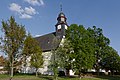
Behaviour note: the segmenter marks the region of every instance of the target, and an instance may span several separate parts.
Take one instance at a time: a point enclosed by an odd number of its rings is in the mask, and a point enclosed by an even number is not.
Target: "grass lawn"
[[[42,76],[36,77],[33,75],[15,75],[12,80],[53,80],[53,77],[51,76]],[[80,80],[120,80],[120,76],[98,76],[100,77],[88,78],[83,78]],[[79,78],[71,78],[63,77],[59,77],[58,80],[79,80]],[[9,76],[7,75],[0,75],[0,80],[9,80]]]

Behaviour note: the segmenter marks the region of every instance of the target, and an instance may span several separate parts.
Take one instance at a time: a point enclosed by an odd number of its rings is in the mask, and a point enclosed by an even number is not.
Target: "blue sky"
[[[83,25],[87,28],[89,27],[96,26],[103,29],[104,35],[110,39],[111,41],[110,45],[115,49],[117,50],[120,55],[120,43],[119,45],[120,39],[119,35],[120,33],[120,0],[2,0],[0,3],[0,20],[8,20],[10,16],[14,16],[16,20],[16,22],[20,24],[25,25],[26,30],[30,32],[33,36],[37,35],[41,35],[53,32],[54,30],[55,32],[55,25],[57,22],[56,18],[60,12],[60,5],[61,3],[63,7],[63,11],[67,18],[67,21],[69,25],[75,23],[79,25]],[[1,27],[1,22],[0,24],[0,29]],[[2,35],[1,31],[0,34],[1,35]]]

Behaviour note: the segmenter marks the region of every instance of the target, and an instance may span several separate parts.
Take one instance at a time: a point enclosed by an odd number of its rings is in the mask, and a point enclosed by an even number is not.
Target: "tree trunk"
[[[37,73],[38,69],[36,67],[36,77],[38,77],[38,71]]]
[[[81,70],[79,70],[79,76],[80,80],[82,76],[81,74]]]
[[[13,67],[12,65],[11,70],[10,77],[13,77]]]
[[[27,61],[26,63],[27,59],[27,54],[25,57],[25,65],[24,63],[25,71],[25,75],[27,72],[27,68],[26,70],[27,66]]]
[[[66,69],[66,76],[69,77],[70,76],[69,71],[69,69]]]
[[[98,77],[99,75],[99,69],[100,71],[98,60],[96,63],[96,69],[95,67],[97,74]]]
[[[12,80],[13,74],[13,68],[14,70],[13,63],[13,59],[12,59],[11,63],[10,67],[11,65],[10,70],[10,80]]]
[[[58,74],[57,67],[54,67],[53,72],[54,70],[54,80],[57,80]]]
[[[110,71],[111,75],[114,75],[114,70],[111,69]]]
[[[99,73],[99,69],[97,69],[97,73],[98,77],[100,74]]]

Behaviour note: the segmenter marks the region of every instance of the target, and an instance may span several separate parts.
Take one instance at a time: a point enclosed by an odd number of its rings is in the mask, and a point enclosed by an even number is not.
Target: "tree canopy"
[[[83,25],[71,24],[73,25],[70,25],[66,32],[66,37],[62,46],[59,47],[57,52],[57,56],[59,56],[59,61],[57,61],[63,65],[65,69],[71,69],[75,71],[79,71],[79,73],[80,73],[85,70],[92,69],[96,69],[99,75],[99,69],[103,67],[105,68],[109,68],[105,66],[109,66],[110,69],[109,70],[112,68],[113,69],[117,69],[115,68],[114,68],[117,64],[119,60],[119,56],[117,52],[113,49],[109,48],[110,46],[109,47],[110,42],[109,38],[106,37],[103,33],[102,29],[98,28],[97,29],[94,25],[91,29],[90,27],[86,29],[85,28]],[[110,54],[113,62],[109,63],[110,56]],[[112,65],[112,66],[109,65],[113,64]],[[108,60],[106,60],[107,58]],[[114,61],[114,65],[113,63]],[[108,58],[109,56],[109,59]],[[106,61],[108,62],[105,62]]]
[[[19,50],[23,47],[23,43],[26,36],[26,32],[24,26],[20,25],[16,23],[14,17],[11,16],[9,20],[7,21],[2,21],[2,30],[4,34],[4,35],[1,39],[1,44],[2,50],[6,55],[7,53],[10,69],[11,67],[11,78],[13,75],[13,69],[17,63],[18,62],[18,58],[22,58],[20,56],[20,51],[22,50]]]
[[[38,68],[42,67],[44,61],[43,60],[42,51],[40,47],[38,42],[29,34],[28,35],[25,40],[24,43],[23,54],[25,59],[25,64],[29,63],[27,61],[26,63],[27,59],[27,58],[31,57],[30,64],[31,62],[31,66],[36,68],[36,75],[37,77]],[[26,68],[26,65],[25,66]]]
[[[85,26],[79,25],[79,26],[75,24],[72,24],[68,29],[66,35],[67,40],[69,41],[71,46],[73,49],[72,54],[73,64],[73,68],[74,70],[78,70],[80,74],[81,72],[81,70],[84,69],[91,69],[93,66],[95,59],[93,51],[94,50],[92,45],[93,43],[92,44],[92,39],[89,34],[89,32],[83,27]]]

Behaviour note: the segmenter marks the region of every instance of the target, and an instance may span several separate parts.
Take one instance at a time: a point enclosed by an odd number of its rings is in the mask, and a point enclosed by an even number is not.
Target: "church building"
[[[61,45],[63,40],[64,40],[65,36],[65,31],[68,27],[68,25],[66,21],[67,19],[65,15],[62,11],[62,9],[57,18],[57,22],[55,26],[55,32],[54,32],[41,36],[34,38],[38,41],[43,53],[42,53],[44,61],[43,68],[41,68],[40,67],[39,72],[41,72],[41,74],[48,74],[51,75],[49,74],[53,75],[52,74],[48,66],[50,65],[50,61],[52,57],[52,50],[55,50],[58,46],[59,48],[60,43]]]

